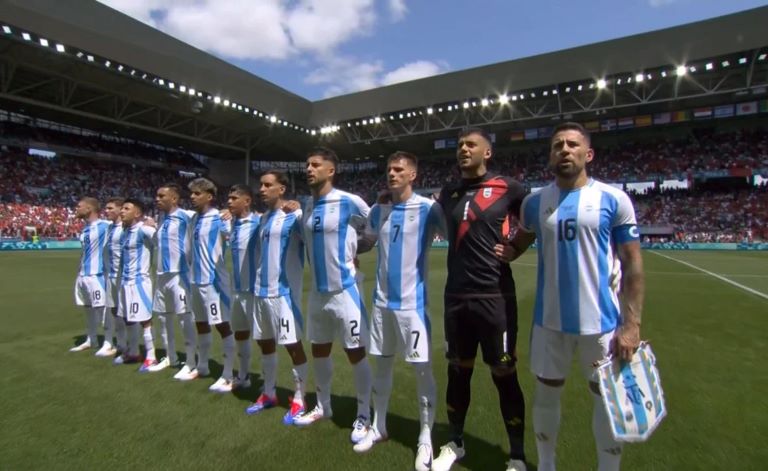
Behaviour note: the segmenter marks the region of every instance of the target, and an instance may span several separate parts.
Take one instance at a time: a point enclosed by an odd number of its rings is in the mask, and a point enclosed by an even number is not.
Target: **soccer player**
[[[368,329],[368,321],[355,278],[354,258],[356,254],[358,237],[363,232],[369,211],[368,205],[358,196],[334,188],[332,183],[338,164],[338,158],[332,150],[320,147],[309,151],[307,159],[307,179],[312,195],[302,221],[303,236],[313,276],[313,282],[308,301],[308,337],[311,343],[318,402],[314,409],[295,418],[293,423],[300,426],[308,425],[318,420],[331,417],[330,390],[333,366],[330,355],[334,339],[340,339],[352,366],[358,404],[357,415],[352,427],[351,440],[355,444],[365,436],[370,425],[371,370],[365,354],[365,341]]]
[[[496,252],[504,260],[513,260],[525,251],[534,240],[538,241],[538,271],[531,348],[531,368],[537,379],[534,395],[533,416],[540,471],[555,470],[555,451],[560,420],[560,395],[575,352],[579,352],[578,361],[592,391],[594,403],[592,425],[597,448],[598,471],[619,470],[622,447],[613,438],[608,417],[601,398],[594,364],[610,354],[629,361],[640,342],[640,324],[644,293],[644,279],[638,232],[633,205],[626,193],[588,177],[586,166],[594,159],[589,133],[578,123],[563,123],[555,128],[550,147],[549,166],[555,175],[555,181],[537,193],[527,196],[522,205],[520,223],[521,229],[509,243],[497,245]],[[625,309],[621,309],[612,273],[617,257],[621,263],[622,292]]]
[[[284,196],[289,182],[286,174],[282,171],[270,170],[261,175],[259,195],[268,210],[262,216],[257,235],[259,255],[254,288],[256,302],[254,335],[262,354],[263,391],[254,403],[245,410],[249,415],[277,405],[276,388],[277,364],[276,345],[284,345],[292,361],[295,390],[290,406],[283,419],[284,424],[291,425],[297,416],[304,413],[304,386],[307,375],[307,359],[301,340],[304,328],[300,307],[303,281],[304,249],[301,237],[302,210],[286,213],[283,209],[285,203]]]
[[[440,206],[432,200],[416,194],[412,187],[418,168],[417,156],[406,152],[395,152],[387,158],[387,181],[392,203],[377,203],[371,208],[365,233],[365,239],[360,241],[358,252],[362,252],[378,240],[377,270],[371,321],[369,353],[377,358],[373,382],[374,421],[366,437],[354,446],[356,452],[368,451],[376,443],[387,438],[386,420],[387,408],[392,388],[395,353],[399,351],[414,368],[417,384],[417,398],[420,414],[420,428],[415,465],[416,471],[429,471],[432,461],[431,431],[434,421],[434,406],[436,399],[436,387],[431,365],[431,325],[427,308],[427,272],[428,256],[435,233],[445,234],[445,222]]]
[[[168,183],[157,189],[155,199],[156,207],[161,213],[160,223],[155,237],[158,259],[156,266],[156,288],[153,300],[153,308],[160,322],[161,337],[167,354],[151,371],[159,371],[167,367],[178,363],[175,347],[175,324],[174,317],[178,317],[183,332],[186,358],[184,366],[174,375],[174,379],[181,380],[194,379],[192,373],[196,368],[196,334],[194,322],[190,307],[187,301],[189,292],[189,263],[191,248],[191,239],[193,226],[191,222],[195,212],[178,208],[182,190],[176,183]]]
[[[69,352],[80,352],[98,346],[97,328],[104,316],[106,301],[103,254],[107,241],[109,222],[99,218],[100,204],[95,198],[85,197],[76,204],[75,213],[77,218],[84,220],[85,225],[79,238],[82,246],[82,251],[79,270],[74,289],[75,304],[85,308],[86,328],[86,339],[83,343],[71,348]]]
[[[210,325],[214,325],[222,338],[223,366],[222,376],[208,389],[213,392],[223,393],[232,392],[235,342],[230,323],[230,281],[225,262],[225,239],[230,235],[231,227],[230,222],[222,220],[218,210],[212,206],[217,193],[217,188],[213,182],[204,178],[198,178],[191,181],[188,185],[192,205],[196,213],[191,221],[194,231],[192,238],[191,289],[191,307],[195,317],[198,336],[198,366],[185,379],[192,379],[209,374],[208,360],[212,341]]]
[[[126,324],[117,314],[117,310],[119,287],[119,280],[121,247],[120,243],[122,232],[122,222],[120,218],[120,212],[124,199],[119,197],[112,197],[107,202],[105,209],[106,219],[111,222],[107,233],[106,256],[106,268],[107,272],[106,283],[106,293],[107,297],[106,306],[110,312],[105,312],[104,320],[105,330],[105,340],[103,346],[95,355],[107,357],[123,353],[126,349]],[[117,350],[112,346],[111,342],[113,333],[117,335]]]
[[[434,471],[449,470],[454,461],[464,456],[463,429],[470,402],[471,382],[478,345],[482,352],[483,361],[489,365],[492,378],[498,392],[500,408],[510,446],[510,459],[507,464],[507,470],[521,471],[526,469],[523,444],[525,401],[517,378],[516,363],[517,308],[514,282],[509,264],[498,259],[493,248],[507,236],[510,216],[519,217],[519,208],[525,194],[524,188],[514,179],[493,174],[486,169],[493,154],[491,137],[481,128],[466,128],[459,134],[457,156],[462,179],[444,187],[438,197],[447,221],[448,251],[448,269],[444,301],[448,367],[448,380],[446,396],[448,418],[452,436],[433,463]]]
[[[148,372],[150,367],[157,364],[151,323],[152,317],[152,303],[150,295],[152,291],[152,282],[149,272],[153,250],[155,229],[142,223],[144,208],[140,200],[128,198],[124,201],[120,212],[123,228],[121,239],[121,263],[118,314],[125,322],[128,328],[128,350],[123,356],[115,359],[116,364],[134,363],[139,357],[137,324],[141,325],[146,353],[146,357],[139,371]]]
[[[232,232],[230,236],[230,243],[232,258],[233,284],[232,325],[237,346],[239,361],[238,377],[233,381],[233,388],[249,388],[251,384],[248,374],[251,357],[251,335],[254,319],[254,296],[253,292],[256,273],[258,235],[257,231],[260,220],[260,215],[251,211],[252,199],[252,191],[250,187],[240,184],[231,186],[228,197],[228,208],[233,218],[232,223]]]

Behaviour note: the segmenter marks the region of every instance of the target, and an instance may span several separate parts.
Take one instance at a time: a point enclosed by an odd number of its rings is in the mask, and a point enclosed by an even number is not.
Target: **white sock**
[[[538,469],[542,471],[555,471],[555,452],[560,422],[560,398],[563,388],[549,386],[537,380],[535,387],[533,409],[533,419],[537,450],[539,460]]]
[[[370,403],[372,380],[372,375],[370,365],[366,356],[364,358],[353,366],[353,373],[358,405],[357,414],[359,416],[361,415],[367,418],[370,418]]]
[[[231,381],[233,378],[233,373],[235,357],[235,344],[234,333],[222,338],[223,366],[222,377]]]
[[[313,359],[313,363],[315,378],[316,389],[318,406],[326,413],[332,411],[330,402],[331,394],[331,385],[333,369],[333,364],[330,357],[318,357]]]
[[[186,357],[185,364],[189,369],[195,369],[197,366],[196,360],[197,338],[197,334],[194,321],[191,313],[185,313],[179,316],[180,321],[184,337],[185,353]]]
[[[86,310],[86,326],[87,340],[92,347],[97,347],[98,345],[97,329],[101,321],[98,314],[103,313],[104,308],[88,307]]]
[[[114,336],[115,320],[110,312],[105,311],[104,312],[104,341],[103,346],[107,348],[111,348],[113,346]]]
[[[294,379],[294,386],[295,390],[294,395],[294,401],[302,404],[304,403],[305,389],[305,384],[307,376],[308,370],[308,366],[307,362],[299,365],[295,365],[292,371]]]
[[[146,359],[151,360],[156,360],[155,350],[152,331],[151,325],[147,325],[149,326],[143,327],[143,335],[146,352]]]
[[[377,356],[375,372],[373,379],[373,385],[372,392],[374,408],[374,417],[373,424],[377,431],[382,435],[387,435],[386,420],[388,405],[391,393],[393,380],[394,360],[394,356]]]
[[[198,370],[209,371],[208,363],[210,350],[212,343],[212,334],[210,332],[202,334],[198,334],[197,338],[198,348],[198,362],[196,366]]]
[[[117,348],[123,352],[127,352],[127,335],[126,326],[125,322],[123,318],[117,316],[113,316],[113,323],[117,341]]]
[[[139,356],[139,324],[134,323],[127,326],[128,336],[128,347],[129,355],[134,356]]]
[[[436,396],[436,385],[432,369],[431,362],[413,363],[416,378],[418,402],[419,406],[420,426],[421,426],[418,444],[423,444],[432,445],[431,436],[431,431],[434,425]]]
[[[162,313],[158,317],[160,321],[160,335],[162,339],[163,345],[166,351],[166,355],[172,365],[178,363],[178,358],[175,349],[175,333],[174,314]]]
[[[238,352],[239,362],[238,378],[243,381],[248,378],[248,372],[250,367],[251,355],[251,343],[249,339],[244,340],[237,340],[237,348]]]
[[[276,394],[277,359],[276,352],[271,354],[262,354],[262,373],[264,381],[263,388],[263,393],[270,397],[274,397]]]
[[[596,445],[598,461],[598,471],[618,471],[620,468],[622,445],[614,440],[610,427],[609,418],[603,404],[602,399],[599,395],[592,393],[594,405],[592,427]]]

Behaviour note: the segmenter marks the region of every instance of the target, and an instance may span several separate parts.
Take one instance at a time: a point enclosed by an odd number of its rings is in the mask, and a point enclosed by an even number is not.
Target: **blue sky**
[[[764,5],[768,2],[748,0],[583,0],[579,2],[558,0],[171,0],[99,0],[106,4],[182,40],[207,51],[299,95],[314,100],[457,70],[514,59],[697,21]]]

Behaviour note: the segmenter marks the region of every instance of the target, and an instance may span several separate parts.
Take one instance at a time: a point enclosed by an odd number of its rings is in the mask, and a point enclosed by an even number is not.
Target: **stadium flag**
[[[727,105],[722,105],[715,107],[714,112],[714,118],[721,118],[730,117],[734,116],[734,104],[729,104]]]
[[[672,118],[671,113],[667,112],[663,113],[660,113],[654,114],[653,119],[653,124],[667,124],[671,122]]]
[[[545,127],[539,127],[538,130],[538,137],[541,138],[547,138],[552,136],[555,127],[549,126]]]
[[[761,100],[759,103],[759,110],[761,113],[765,113],[768,112],[768,99],[764,100]]]
[[[601,123],[601,130],[604,131],[610,131],[616,129],[617,123],[616,119],[608,119],[606,120],[602,120]]]
[[[708,119],[712,117],[713,111],[711,107],[707,107],[703,108],[698,108],[694,109],[693,116],[694,114],[694,119]]]
[[[690,112],[689,110],[684,110],[682,111],[677,111],[672,114],[672,122],[679,122],[688,121],[691,119]]]
[[[538,129],[536,128],[529,128],[524,131],[524,135],[526,140],[530,140],[537,139],[538,137]]]
[[[644,115],[640,116],[636,116],[634,119],[636,128],[637,127],[643,127],[650,126],[653,124],[652,117],[651,115]]]
[[[633,128],[634,126],[634,119],[631,117],[626,117],[622,118],[619,118],[618,123],[618,128],[620,129],[624,129]]]
[[[447,148],[457,148],[458,146],[458,139],[456,138],[445,139],[446,147]]]
[[[740,116],[747,115],[756,114],[758,110],[758,105],[756,101],[741,103],[737,105],[736,114]]]
[[[513,131],[510,137],[510,141],[521,141],[525,139],[525,135],[523,131]]]
[[[654,355],[648,343],[642,342],[630,361],[626,362],[616,358],[609,358],[600,362],[597,367],[601,396],[609,418],[613,436],[617,441],[628,442],[646,441],[666,415],[667,411]]]
[[[589,121],[585,123],[584,122],[584,127],[589,131],[598,131],[600,130],[600,126],[599,121]]]
[[[446,144],[445,139],[438,139],[434,141],[434,149],[436,150],[440,149],[444,149],[446,148]]]

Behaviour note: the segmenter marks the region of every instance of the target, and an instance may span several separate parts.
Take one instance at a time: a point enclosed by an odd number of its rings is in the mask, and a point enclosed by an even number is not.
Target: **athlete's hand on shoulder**
[[[611,353],[615,356],[625,361],[629,361],[640,344],[640,325],[637,323],[626,322],[618,328],[611,343]]]
[[[299,209],[300,209],[300,203],[296,200],[289,200],[287,201],[286,201],[281,209],[286,213],[291,213]]]
[[[503,243],[494,245],[494,251],[497,257],[504,262],[508,263],[517,258],[518,254],[516,249],[508,242]]]
[[[227,209],[224,209],[219,211],[219,215],[222,220],[224,221],[228,221],[232,220],[232,216],[231,212]]]
[[[143,223],[144,225],[152,228],[156,228],[157,227],[157,223],[152,217],[148,216],[144,218]]]

